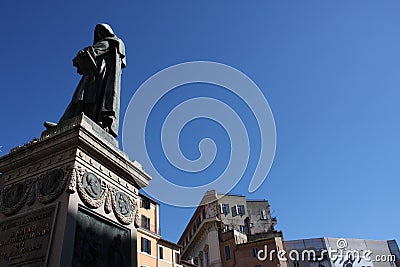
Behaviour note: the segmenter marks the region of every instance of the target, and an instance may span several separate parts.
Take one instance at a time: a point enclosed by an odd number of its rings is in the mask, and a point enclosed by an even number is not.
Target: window
[[[149,230],[150,230],[150,218],[145,217],[147,216],[142,215],[141,218],[141,227],[146,229]]]
[[[230,246],[228,245],[229,246],[225,246],[225,257],[226,261],[230,260],[231,259],[230,250]]]
[[[146,209],[150,209],[150,201],[151,200],[142,198],[140,204],[141,207]]]
[[[142,237],[141,240],[141,251],[143,252],[147,252],[145,253],[151,254],[151,241],[147,239]]]
[[[204,207],[202,211],[203,219],[206,219],[206,213]]]
[[[267,218],[267,213],[265,209],[263,209],[259,212],[261,213],[260,216],[261,214],[261,219],[266,220]]]
[[[261,265],[256,265],[253,267],[261,267]]]
[[[238,214],[237,210],[237,206],[236,205],[232,207],[232,216],[237,216]]]
[[[237,205],[237,213],[242,216],[243,215],[245,214],[245,210],[244,205]]]
[[[220,208],[221,214],[227,215],[229,212],[229,204],[220,204]]]
[[[242,233],[246,233],[246,227],[243,225],[239,225],[239,231]]]
[[[178,264],[180,263],[180,254],[177,252],[175,252],[175,263]]]
[[[163,247],[160,246],[159,249],[159,259],[164,259],[163,254]]]
[[[234,216],[238,215],[243,216],[245,214],[245,210],[244,205],[234,205],[236,206],[232,207],[232,215]]]

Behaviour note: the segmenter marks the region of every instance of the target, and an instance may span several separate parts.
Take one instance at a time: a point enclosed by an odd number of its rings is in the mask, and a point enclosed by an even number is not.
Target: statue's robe
[[[107,37],[82,50],[89,52],[95,63],[95,70],[89,74],[85,72],[76,89],[71,102],[67,108],[59,123],[83,113],[88,117],[108,131],[115,138],[118,134],[119,119],[120,101],[120,91],[121,69],[126,66],[125,50],[124,43],[114,35],[113,37]],[[78,65],[78,72],[81,72]]]

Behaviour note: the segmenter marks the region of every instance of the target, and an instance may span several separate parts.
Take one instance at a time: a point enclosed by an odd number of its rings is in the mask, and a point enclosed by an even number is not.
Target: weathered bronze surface
[[[73,65],[77,68],[77,72],[82,75],[82,77],[75,91],[71,101],[60,120],[59,124],[80,114],[83,113],[115,138],[118,134],[120,106],[120,89],[122,69],[126,67],[125,45],[114,33],[110,26],[106,24],[98,24],[95,28],[93,45],[80,50],[77,55],[73,60]],[[51,128],[58,125],[50,122],[45,122],[45,128]]]
[[[117,226],[117,225],[86,210],[81,208],[78,210],[77,225],[75,236],[74,253],[72,267],[102,266],[119,266],[121,267],[130,266],[131,253],[130,240],[130,230]]]

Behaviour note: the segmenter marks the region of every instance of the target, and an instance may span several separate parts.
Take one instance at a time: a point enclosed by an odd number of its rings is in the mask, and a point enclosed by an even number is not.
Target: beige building
[[[178,243],[182,248],[182,259],[200,267],[252,266],[254,265],[236,265],[240,257],[249,257],[253,260],[253,248],[260,246],[266,242],[279,246],[283,245],[281,235],[273,229],[277,222],[275,218],[271,217],[269,203],[265,200],[259,200],[249,201],[243,196],[237,195],[219,194],[212,189],[205,194],[200,204],[191,218]],[[284,267],[287,264],[283,262],[279,263],[273,262],[274,265],[259,265],[275,267],[279,264]],[[249,243],[257,233],[259,241]],[[263,263],[257,260],[255,266]]]
[[[162,239],[159,224],[160,226],[159,217],[159,204],[153,200],[139,193],[139,203],[137,203],[139,208],[139,226],[137,232],[137,256],[138,267],[183,267],[179,264],[180,260],[180,246],[172,242]]]

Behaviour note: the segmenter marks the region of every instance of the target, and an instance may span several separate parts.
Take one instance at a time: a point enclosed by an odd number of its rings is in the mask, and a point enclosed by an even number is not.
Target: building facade
[[[238,244],[236,235],[238,234],[236,230],[231,230],[220,234],[220,248],[222,267],[275,267],[279,266],[284,267],[288,267],[287,262],[280,259],[275,253],[273,254],[265,260],[260,259],[260,256],[264,256],[263,250],[267,247],[271,250],[277,251],[285,249],[283,239],[281,233],[278,232],[274,233],[270,233],[269,237],[265,237],[253,238],[256,240],[239,243]]]
[[[162,239],[161,235],[159,217],[159,204],[155,201],[142,194],[139,194],[138,204],[139,210],[139,226],[137,229],[137,255],[138,267],[181,267],[180,260],[180,246],[172,242]]]
[[[193,262],[194,266],[207,267],[240,266],[238,262],[242,256],[246,255],[253,258],[253,246],[261,246],[265,243],[274,243],[276,246],[283,245],[281,235],[273,229],[277,222],[275,218],[271,217],[269,203],[265,200],[258,200],[248,201],[244,196],[219,194],[212,189],[205,194],[200,204],[194,213],[183,233],[178,243],[182,248],[181,252],[183,260]],[[253,266],[258,266],[261,262],[257,260]],[[287,266],[282,261],[281,266]],[[267,265],[275,267],[277,265]],[[252,240],[252,244],[248,243]]]

